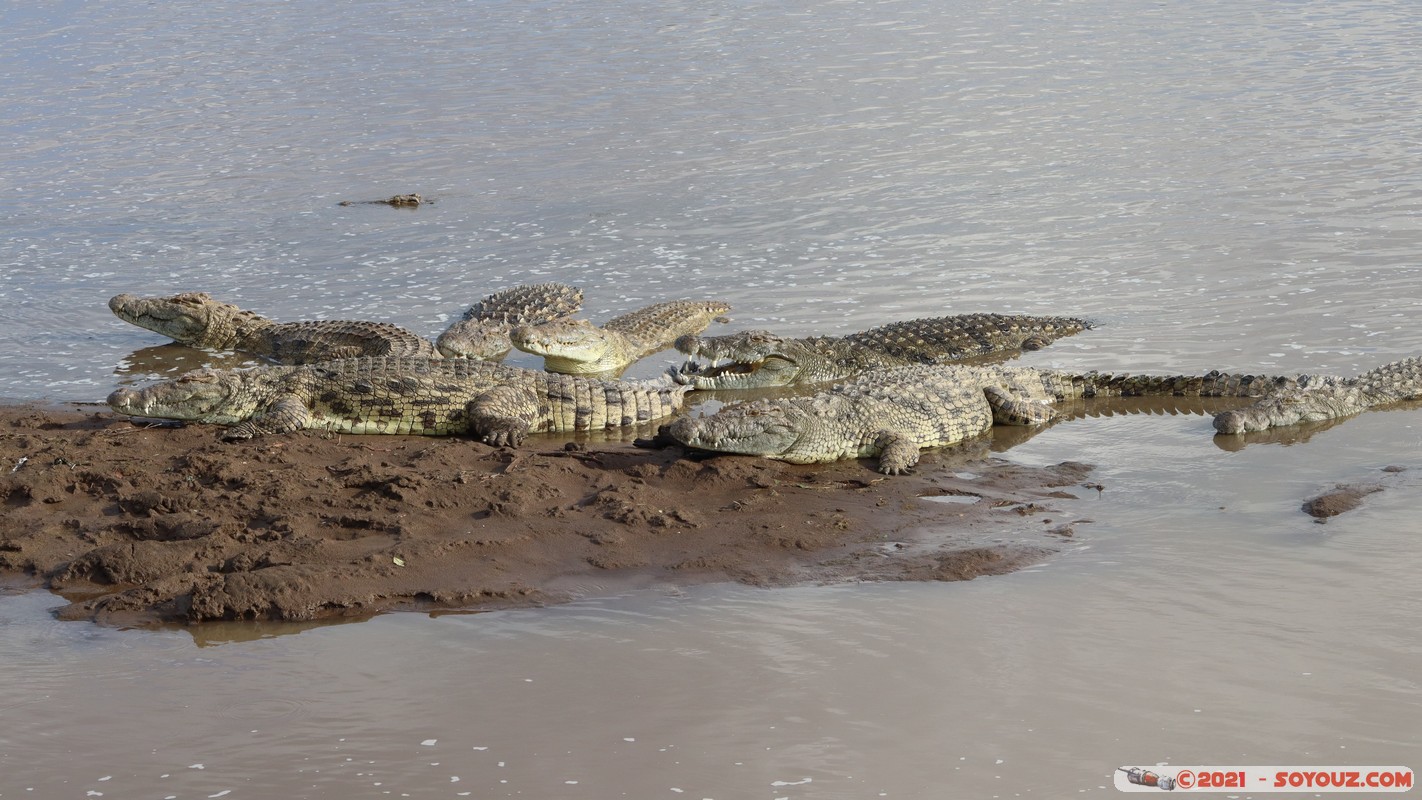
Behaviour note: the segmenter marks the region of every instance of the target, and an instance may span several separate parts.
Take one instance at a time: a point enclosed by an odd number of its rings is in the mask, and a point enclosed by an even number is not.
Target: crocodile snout
[[[119,388],[110,394],[106,401],[109,406],[116,411],[120,411],[132,407],[138,396],[138,392],[127,388]]]
[[[108,306],[113,313],[118,314],[127,306],[138,298],[134,295],[125,293],[114,296],[108,302]]]
[[[699,440],[702,425],[700,418],[688,417],[677,418],[669,426],[664,426],[666,434],[671,438],[684,444]]]
[[[1240,434],[1249,432],[1248,416],[1236,410],[1229,410],[1217,414],[1212,422],[1217,432],[1224,434]]]

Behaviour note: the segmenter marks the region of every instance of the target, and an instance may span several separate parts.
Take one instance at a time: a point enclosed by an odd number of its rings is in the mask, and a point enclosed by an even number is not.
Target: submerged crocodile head
[[[803,461],[795,454],[803,449],[802,442],[815,430],[815,415],[791,399],[779,401],[758,400],[726,406],[711,415],[702,417],[681,417],[668,426],[666,435],[686,446],[709,451],[759,456],[792,461]]]
[[[200,369],[141,389],[119,388],[108,396],[107,403],[115,412],[131,416],[230,424],[249,418],[255,411],[255,404],[243,401],[244,373],[231,370]]]
[[[244,331],[268,323],[265,319],[256,314],[233,305],[214,300],[208,293],[190,292],[168,297],[140,297],[129,294],[120,294],[110,299],[109,307],[116,316],[130,323],[162,334],[182,343],[217,348],[230,347]]]
[[[812,374],[825,357],[809,344],[818,340],[795,339],[779,336],[768,331],[755,330],[714,337],[684,336],[675,341],[676,349],[703,362],[690,360],[683,366],[669,371],[674,380],[701,390],[740,389],[780,386],[821,380]]]
[[[520,350],[545,357],[545,367],[555,372],[573,374],[595,373],[622,366],[621,360],[613,364],[608,363],[615,355],[615,345],[606,331],[583,319],[564,318],[536,325],[518,325],[508,334],[513,346]]]
[[[1214,417],[1213,425],[1218,432],[1224,434],[1240,434],[1263,431],[1280,427],[1339,418],[1358,413],[1367,407],[1350,387],[1326,387],[1318,390],[1296,390],[1268,396],[1247,407],[1220,412]]]

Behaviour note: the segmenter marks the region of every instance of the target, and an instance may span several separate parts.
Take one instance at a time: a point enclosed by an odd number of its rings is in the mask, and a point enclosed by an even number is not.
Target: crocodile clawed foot
[[[486,444],[497,447],[516,447],[520,445],[524,439],[523,435],[514,431],[496,431],[487,433],[479,439]]]
[[[527,431],[526,425],[514,420],[498,420],[477,425],[476,438],[483,443],[497,447],[516,447],[522,444],[526,437]]]
[[[888,431],[880,433],[875,445],[879,451],[879,460],[878,469],[882,474],[897,475],[906,473],[918,463],[920,455],[919,446],[911,439]]]

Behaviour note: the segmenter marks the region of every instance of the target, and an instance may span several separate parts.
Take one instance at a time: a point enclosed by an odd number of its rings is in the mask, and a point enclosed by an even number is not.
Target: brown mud
[[[634,587],[732,581],[761,586],[881,580],[958,580],[1008,572],[1041,560],[1074,533],[1090,467],[1072,462],[1039,469],[990,458],[985,441],[927,454],[912,475],[888,477],[873,471],[871,461],[799,466],[750,457],[691,457],[679,448],[644,450],[625,442],[534,435],[520,449],[496,448],[459,438],[291,435],[223,445],[212,426],[154,427],[95,410],[0,404],[0,578],[53,590],[69,600],[58,616],[121,625],[218,620],[306,620],[363,616],[394,609],[486,609],[541,605]]]

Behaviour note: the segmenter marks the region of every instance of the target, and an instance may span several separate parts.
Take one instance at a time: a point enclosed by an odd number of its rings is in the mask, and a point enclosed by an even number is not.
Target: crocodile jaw
[[[109,300],[109,307],[116,316],[130,323],[164,335],[181,342],[191,342],[202,338],[210,323],[210,300],[206,294],[190,293],[167,298],[144,298],[129,294],[119,294]]]
[[[801,365],[778,345],[785,340],[766,332],[755,331],[718,337],[683,336],[675,341],[676,349],[693,357],[680,368],[674,367],[667,371],[676,382],[702,390],[745,389],[790,385],[797,382],[802,371]]]
[[[755,401],[725,407],[708,417],[681,417],[668,427],[667,434],[673,439],[688,447],[711,451],[794,460],[793,451],[804,433],[802,426],[809,421],[807,416],[792,406],[764,401]]]
[[[240,379],[226,376],[215,370],[205,369],[187,373],[174,380],[165,381],[137,390],[121,387],[109,395],[106,402],[117,413],[131,416],[209,422],[225,424],[242,420],[251,415],[236,408],[233,399]]]
[[[555,372],[578,374],[605,371],[616,366],[608,364],[610,345],[606,333],[584,320],[557,320],[541,325],[522,325],[514,327],[510,333],[510,340],[517,349],[545,358],[545,366]]]

